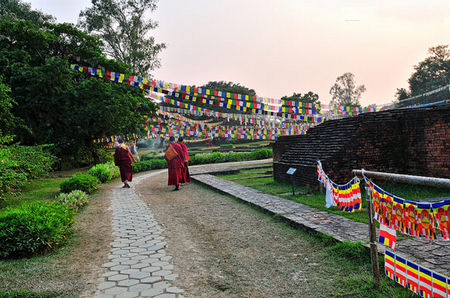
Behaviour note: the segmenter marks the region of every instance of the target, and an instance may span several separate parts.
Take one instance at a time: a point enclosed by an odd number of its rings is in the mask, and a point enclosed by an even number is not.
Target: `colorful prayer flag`
[[[419,294],[421,297],[430,298],[432,297],[432,275],[431,271],[423,267],[419,267]]]
[[[444,239],[445,240],[450,240],[450,200],[446,200],[441,202],[435,203],[432,204],[432,208],[436,221]]]
[[[413,262],[407,260],[407,288],[417,294],[418,294],[419,288],[419,266]]]
[[[393,280],[394,280],[395,276],[395,254],[392,253],[387,250],[385,252],[385,272],[387,276]]]
[[[397,255],[396,254],[395,271],[395,281],[404,287],[406,287],[407,273],[407,261]]]
[[[435,272],[432,272],[432,292],[433,296],[431,297],[440,298],[447,298],[447,279],[446,277]]]
[[[392,229],[388,227],[383,224],[380,224],[379,241],[381,243],[392,248],[394,251],[396,247],[396,230]]]

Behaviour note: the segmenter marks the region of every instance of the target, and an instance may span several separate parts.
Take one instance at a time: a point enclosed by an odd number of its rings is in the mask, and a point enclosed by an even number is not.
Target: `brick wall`
[[[396,173],[446,178],[450,178],[450,104],[440,106],[415,109],[404,109],[362,114],[355,117],[329,121],[309,130],[307,134],[301,138],[289,140],[281,138],[274,145],[274,156],[279,156],[274,162],[274,180],[289,182],[289,178],[285,173],[289,167],[296,167],[295,182],[300,185],[317,186],[316,161],[321,160],[325,171],[334,182],[341,184],[345,183],[352,178],[352,169],[360,169]]]

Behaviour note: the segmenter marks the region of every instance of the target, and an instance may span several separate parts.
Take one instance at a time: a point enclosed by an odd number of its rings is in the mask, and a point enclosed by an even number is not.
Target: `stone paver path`
[[[113,190],[111,200],[113,233],[116,239],[111,244],[111,251],[108,257],[110,261],[102,266],[108,269],[99,280],[95,297],[152,297],[169,298],[181,297],[182,290],[172,286],[170,282],[176,279],[177,275],[172,273],[173,265],[170,264],[171,257],[166,254],[164,249],[166,244],[162,235],[162,227],[157,223],[148,207],[136,194],[134,188],[126,189],[117,188]],[[135,178],[133,184],[141,182],[146,179],[159,174],[164,171],[158,171]]]
[[[347,240],[353,242],[361,241],[366,247],[369,241],[368,230],[368,225],[363,223],[357,222],[342,216],[318,210],[314,208],[286,199],[281,198],[273,195],[262,193],[252,188],[248,187],[208,174],[193,175],[191,178],[207,186],[214,188],[222,193],[230,195],[244,201],[260,207],[270,213],[279,215],[294,224],[311,230],[329,235],[340,241]],[[405,258],[419,263],[424,266],[432,270],[448,275],[450,271],[450,242],[441,240],[428,240],[414,237],[414,238],[398,241],[396,253]],[[380,253],[384,253],[386,247],[378,243],[378,249]],[[191,172],[195,174],[195,170]],[[213,172],[219,172],[219,170]]]

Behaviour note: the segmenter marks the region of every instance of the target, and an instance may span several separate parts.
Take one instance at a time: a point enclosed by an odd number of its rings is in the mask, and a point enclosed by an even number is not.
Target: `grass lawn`
[[[59,186],[62,181],[67,178],[46,178],[34,180],[25,185],[25,186],[20,193],[12,193],[5,196],[5,201],[1,203],[0,207],[4,208],[5,207],[19,206],[23,204],[39,201],[49,201],[53,200],[60,190]]]

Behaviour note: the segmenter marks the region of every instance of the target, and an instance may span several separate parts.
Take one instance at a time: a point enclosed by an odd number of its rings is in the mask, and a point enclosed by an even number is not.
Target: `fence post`
[[[373,214],[372,197],[372,193],[370,188],[366,186],[367,203],[368,203],[367,209],[368,209],[369,234],[370,244],[370,253],[372,266],[373,278],[374,287],[377,289],[380,287],[380,273],[378,257],[378,252],[376,242],[377,244],[376,235],[376,231],[375,220]]]

